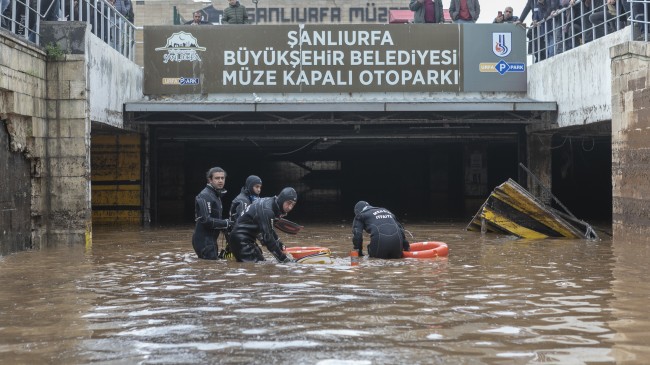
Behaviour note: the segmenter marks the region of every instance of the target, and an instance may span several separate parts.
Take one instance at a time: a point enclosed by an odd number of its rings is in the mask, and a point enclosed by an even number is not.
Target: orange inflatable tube
[[[298,260],[307,256],[318,254],[331,254],[330,248],[320,247],[287,247],[284,252],[291,254],[294,259]]]
[[[427,258],[444,257],[448,256],[448,252],[449,252],[447,244],[443,242],[438,242],[432,241],[430,242],[424,242],[410,243],[410,251],[403,251],[403,257],[408,258]]]

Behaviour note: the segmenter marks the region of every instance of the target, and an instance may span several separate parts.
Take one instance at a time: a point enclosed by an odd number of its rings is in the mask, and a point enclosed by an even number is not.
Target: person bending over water
[[[359,256],[363,256],[363,231],[370,233],[370,242],[366,248],[370,257],[388,259],[403,258],[403,250],[409,251],[409,243],[406,239],[404,229],[391,212],[384,208],[378,207],[372,207],[367,201],[360,201],[355,204],[354,210],[355,216],[353,222],[353,236],[352,241],[354,249],[358,250]]]
[[[280,240],[273,227],[273,219],[285,216],[292,210],[297,201],[297,193],[292,187],[285,187],[277,196],[258,199],[246,208],[243,214],[238,218],[230,234],[230,247],[235,257],[238,262],[256,262],[265,260],[261,250],[256,243],[258,236],[262,245],[266,247],[271,254],[280,262],[291,262],[284,252],[284,245]]]

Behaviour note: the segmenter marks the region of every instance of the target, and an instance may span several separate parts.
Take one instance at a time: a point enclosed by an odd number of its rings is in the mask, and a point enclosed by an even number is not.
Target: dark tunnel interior
[[[194,218],[194,197],[205,186],[207,170],[215,165],[224,168],[228,175],[226,183],[227,194],[222,198],[225,215],[248,175],[259,175],[263,181],[262,197],[275,195],[285,186],[295,187],[299,194],[299,202],[287,218],[295,221],[348,222],[353,218],[353,205],[360,200],[389,209],[405,222],[470,221],[493,189],[510,178],[527,187],[527,175],[518,164],[527,161],[525,135],[520,126],[488,125],[472,125],[424,129],[417,127],[336,125],[331,127],[295,126],[277,128],[237,127],[193,127],[185,129],[159,127],[151,133],[151,214],[153,223],[162,225],[191,223]],[[551,139],[552,193],[579,218],[606,221],[611,220],[611,140],[605,127],[603,131],[573,130],[554,132]]]
[[[225,212],[230,207],[230,202],[239,192],[247,176],[252,174],[260,176],[263,181],[262,197],[275,195],[285,186],[293,186],[299,192],[299,202],[287,218],[299,221],[333,222],[350,221],[353,217],[353,205],[360,200],[366,200],[372,205],[388,208],[403,221],[470,220],[492,189],[509,178],[517,179],[518,147],[517,142],[483,141],[475,143],[459,142],[369,140],[365,141],[330,143],[312,148],[307,153],[303,147],[309,142],[293,143],[274,143],[272,150],[242,140],[239,146],[209,142],[162,142],[158,144],[158,171],[155,183],[157,220],[161,224],[193,222],[193,199],[206,183],[205,173],[210,167],[219,166],[227,171],[226,188],[228,192],[223,198]]]

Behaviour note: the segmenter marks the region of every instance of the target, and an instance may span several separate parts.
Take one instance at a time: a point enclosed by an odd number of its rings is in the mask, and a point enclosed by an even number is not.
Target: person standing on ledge
[[[228,0],[229,6],[223,11],[222,24],[248,24],[248,17],[246,9],[243,5],[240,4],[238,0]]]
[[[443,23],[443,11],[442,0],[410,0],[409,9],[414,12],[414,23]]]
[[[519,19],[518,17],[513,15],[513,8],[509,6],[506,6],[504,12],[500,12],[494,20],[493,23],[514,23],[518,21]]]
[[[187,25],[204,25],[211,24],[206,21],[202,20],[203,18],[203,16],[201,12],[199,11],[195,11],[193,14],[193,18],[192,20],[185,23]]]
[[[355,216],[353,222],[353,236],[352,240],[354,249],[358,251],[359,256],[363,256],[363,233],[364,231],[370,234],[370,242],[366,248],[370,257],[386,259],[395,259],[403,257],[403,251],[408,251],[410,247],[409,243],[406,239],[404,229],[391,212],[384,208],[371,206],[367,201],[360,201],[355,204],[354,210]]]
[[[479,0],[450,0],[449,12],[453,22],[456,23],[476,23],[480,15],[480,7]]]
[[[215,260],[218,258],[218,247],[217,240],[221,230],[227,230],[230,224],[229,219],[222,219],[222,205],[221,196],[226,193],[225,186],[226,173],[221,167],[213,167],[206,173],[207,181],[207,186],[195,197],[195,220],[196,224],[194,233],[192,237],[192,245],[198,257],[202,259]]]

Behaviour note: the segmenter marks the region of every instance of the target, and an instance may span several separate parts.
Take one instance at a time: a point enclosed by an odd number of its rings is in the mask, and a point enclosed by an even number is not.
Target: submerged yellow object
[[[468,225],[466,230],[510,234],[524,239],[562,238],[583,238],[592,239],[597,238],[592,228],[584,222],[574,219],[569,216],[550,207],[540,201],[529,192],[511,179],[496,187]]]

